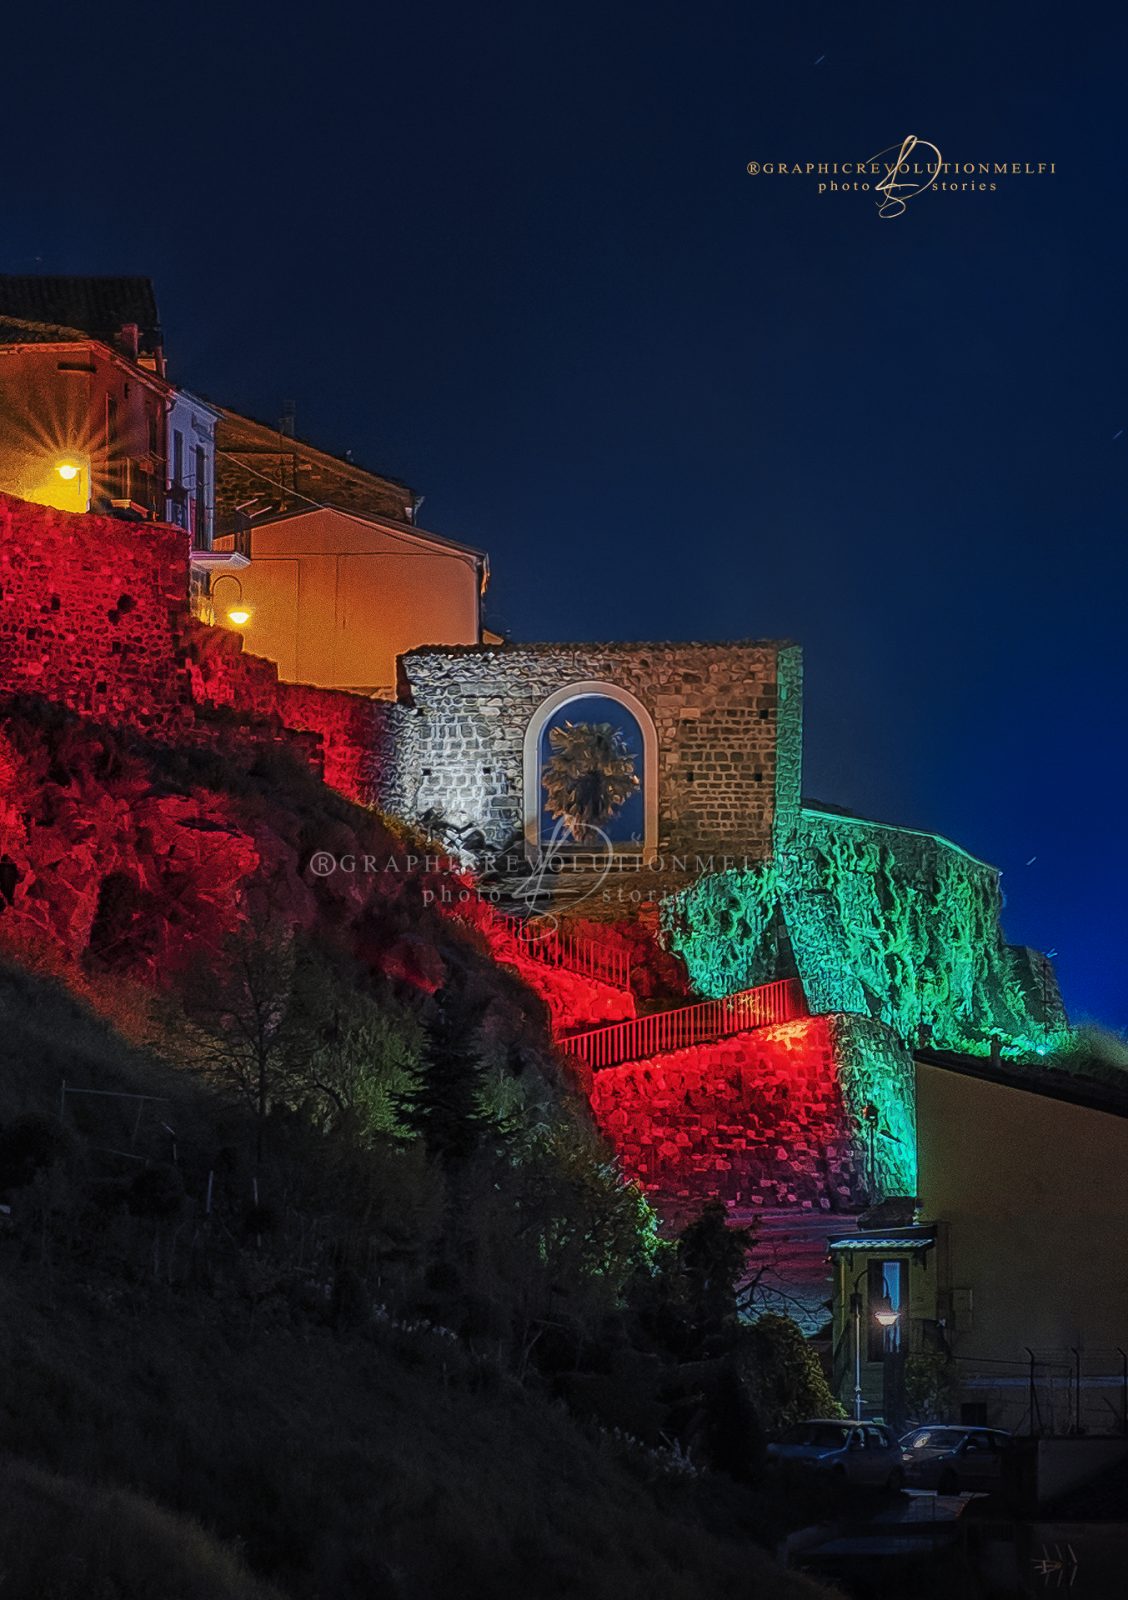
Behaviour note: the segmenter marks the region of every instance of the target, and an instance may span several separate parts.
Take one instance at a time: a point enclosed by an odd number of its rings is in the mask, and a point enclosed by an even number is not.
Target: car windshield
[[[822,1449],[834,1449],[843,1447],[847,1442],[849,1430],[832,1424],[825,1424],[814,1427],[811,1431],[810,1443]]]
[[[928,1448],[953,1448],[964,1435],[962,1431],[954,1428],[934,1428],[921,1430],[911,1435],[906,1442],[909,1448],[916,1450]]]
[[[834,1423],[814,1423],[809,1422],[794,1425],[783,1434],[780,1441],[781,1445],[800,1446],[813,1446],[824,1449],[841,1448],[845,1443],[848,1430]]]

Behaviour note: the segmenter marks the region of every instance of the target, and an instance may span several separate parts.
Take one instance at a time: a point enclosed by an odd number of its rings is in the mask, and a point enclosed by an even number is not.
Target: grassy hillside
[[[0,1572],[6,1597],[299,1597],[485,1596],[697,1599],[724,1594],[798,1596],[816,1591],[778,1570],[747,1535],[763,1529],[763,1504],[723,1478],[686,1476],[666,1459],[574,1419],[531,1368],[519,1382],[507,1351],[479,1331],[482,1316],[459,1336],[424,1326],[410,1310],[373,1311],[366,1291],[342,1296],[341,1279],[311,1247],[312,1271],[296,1270],[292,1241],[301,1227],[316,1232],[317,1216],[299,1212],[300,1186],[290,1176],[285,1223],[273,1234],[255,1234],[265,1217],[203,1216],[198,1181],[214,1150],[247,1141],[248,1114],[193,1073],[127,1044],[56,983],[7,965],[0,970],[0,1174],[10,1182],[22,1126],[56,1108],[60,1075],[75,1085],[163,1095],[158,1129],[175,1128],[187,1195],[172,1210],[137,1201],[136,1163],[108,1152],[131,1150],[136,1102],[105,1100],[95,1116],[77,1101],[64,1145],[30,1180],[10,1187],[11,1216],[0,1236],[0,1444],[8,1493],[0,1499]],[[269,1181],[301,1162],[291,1142]],[[157,1135],[143,1122],[136,1149]],[[401,1292],[409,1277],[388,1276]]]

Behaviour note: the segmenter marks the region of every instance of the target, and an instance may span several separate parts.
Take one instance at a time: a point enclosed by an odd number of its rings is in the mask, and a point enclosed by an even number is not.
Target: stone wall
[[[224,707],[267,724],[277,724],[285,733],[311,736],[305,752],[327,783],[360,804],[387,804],[400,797],[396,785],[398,728],[407,712],[396,704],[330,689],[280,682],[274,663],[244,652],[241,636],[227,629],[207,626],[187,618],[182,631],[182,657],[188,669],[193,701],[202,706]]]
[[[769,853],[777,805],[797,805],[800,743],[799,697],[795,682],[798,648],[770,641],[724,644],[508,644],[497,647],[452,647],[417,650],[401,657],[401,692],[416,710],[408,783],[414,816],[435,812],[453,827],[479,830],[491,850],[509,849],[523,840],[525,817],[523,756],[526,730],[545,699],[575,683],[605,682],[632,694],[648,711],[657,734],[657,850],[674,853],[718,852],[759,857]],[[780,724],[780,673],[792,689],[785,723]],[[781,727],[786,729],[787,751],[777,760]]]
[[[615,1145],[626,1169],[656,1194],[681,1203],[720,1198],[734,1206],[854,1211],[872,1199],[869,1107],[873,1107],[873,1189],[880,1194],[913,1194],[916,1182],[913,1066],[910,1057],[881,1025],[853,1016],[820,1016],[760,1030],[597,1073],[591,1087],[591,1103],[599,1125]]]
[[[407,708],[339,691],[279,682],[275,664],[246,653],[238,633],[198,623],[187,610],[189,535],[165,525],[62,512],[0,495],[0,683],[6,692],[37,694],[102,722],[179,740],[220,740],[223,736],[204,711],[224,707],[240,719],[239,738],[287,742],[300,751],[329,784],[360,804],[403,802],[398,734],[411,717]]]
[[[110,722],[123,720],[147,730],[177,728],[190,719],[189,687],[178,662],[179,628],[186,611],[188,533],[162,525],[124,522],[110,517],[68,513],[0,495],[0,682],[7,692],[33,692],[61,702],[76,712]]]

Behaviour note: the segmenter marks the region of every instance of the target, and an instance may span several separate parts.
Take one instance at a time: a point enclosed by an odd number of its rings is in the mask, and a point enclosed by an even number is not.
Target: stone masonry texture
[[[699,1204],[716,1197],[735,1207],[795,1207],[808,1210],[853,1211],[879,1194],[913,1194],[916,1183],[913,1068],[910,1057],[882,1025],[856,1016],[821,1016],[759,1030],[595,1073],[590,1098],[598,1124],[615,1146],[627,1170],[653,1192],[669,1200]],[[882,1131],[874,1141],[872,1185],[870,1141],[863,1108],[877,1103]]]
[[[795,748],[780,755],[779,680],[781,657],[793,682],[797,648],[772,642],[723,643],[534,644],[420,649],[401,657],[401,697],[414,709],[413,734],[400,778],[416,817],[433,811],[454,827],[478,829],[490,850],[508,849],[524,835],[523,753],[526,730],[546,698],[578,682],[604,682],[629,692],[641,702],[654,722],[657,739],[657,850],[763,856],[770,851],[779,786],[788,804],[798,780],[798,698],[788,708],[787,736]]]

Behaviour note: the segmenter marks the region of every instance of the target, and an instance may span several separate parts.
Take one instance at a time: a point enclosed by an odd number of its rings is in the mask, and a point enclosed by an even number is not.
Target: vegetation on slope
[[[787,1520],[754,1484],[773,1401],[755,1403],[735,1311],[732,1240],[718,1217],[679,1248],[661,1242],[650,1205],[621,1175],[551,1047],[543,1004],[494,960],[482,935],[437,914],[414,842],[331,794],[279,750],[159,749],[26,703],[10,709],[0,763],[12,889],[0,914],[0,937],[24,962],[0,967],[0,1196],[11,1209],[0,1236],[0,1444],[28,1494],[84,1505],[77,1527],[108,1529],[90,1562],[106,1596],[193,1593],[194,1571],[215,1570],[214,1593],[255,1593],[262,1582],[289,1596],[718,1594],[804,1592],[749,1541],[774,1542]],[[318,878],[306,869],[315,849],[375,857],[383,871]],[[118,1554],[138,1519],[152,1532],[136,1571]],[[4,1578],[12,1596],[40,1558],[31,1548]],[[160,1560],[176,1567],[175,1584],[143,1575]]]

